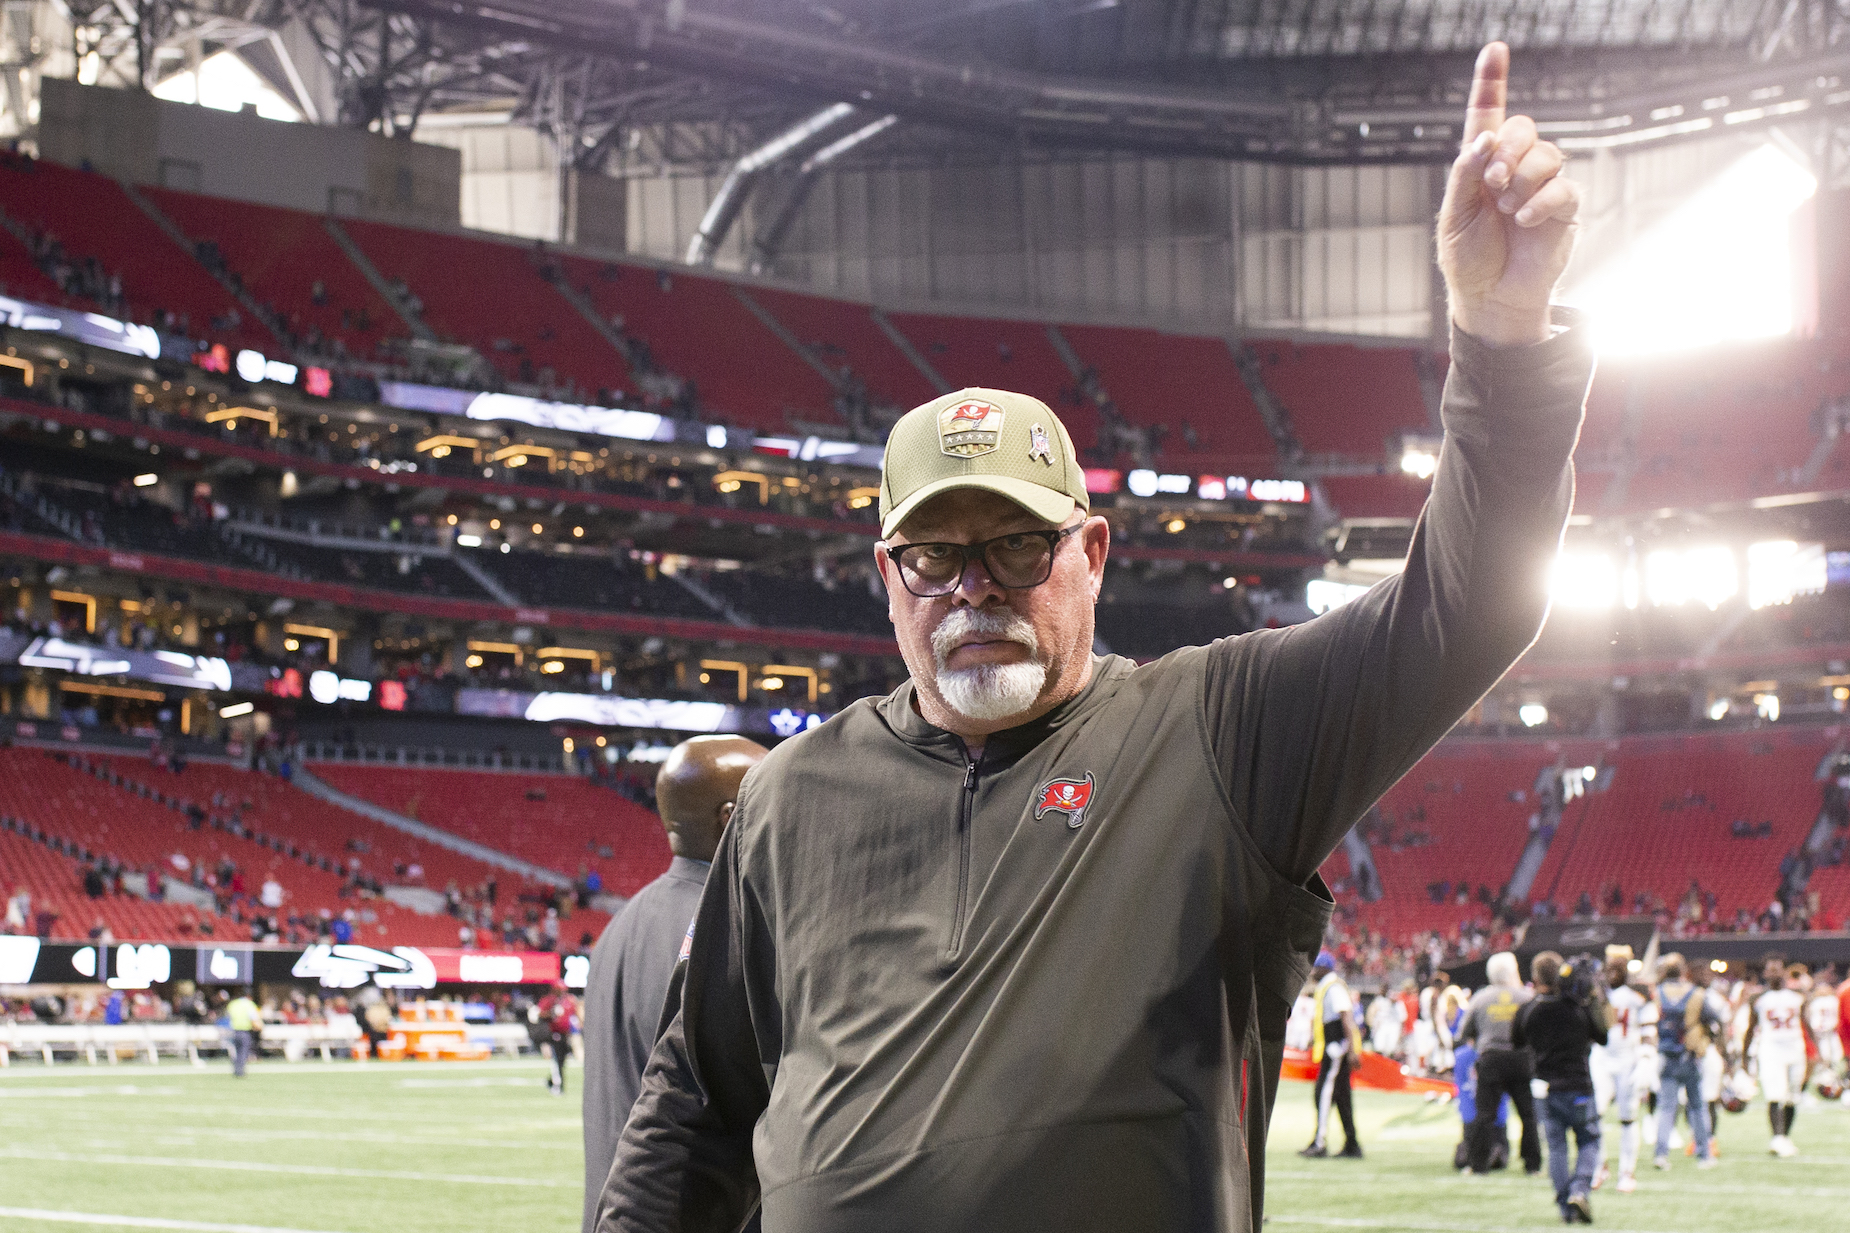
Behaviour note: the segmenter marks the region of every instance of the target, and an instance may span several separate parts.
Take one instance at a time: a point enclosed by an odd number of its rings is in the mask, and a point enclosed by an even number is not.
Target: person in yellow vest
[[[245,988],[227,1006],[228,1022],[231,1034],[231,1055],[234,1077],[243,1077],[263,1025],[262,1013]]]
[[[1316,1133],[1313,1142],[1298,1154],[1311,1158],[1330,1157],[1327,1145],[1328,1126],[1332,1105],[1340,1117],[1346,1140],[1340,1157],[1360,1159],[1363,1155],[1353,1118],[1351,1074],[1360,1057],[1361,1039],[1350,991],[1337,973],[1335,957],[1327,949],[1319,952],[1313,969],[1312,1058],[1319,1066],[1314,1091],[1317,1112]]]

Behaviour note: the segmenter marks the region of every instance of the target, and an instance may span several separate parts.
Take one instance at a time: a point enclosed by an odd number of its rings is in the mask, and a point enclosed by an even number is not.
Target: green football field
[[[70,1233],[75,1226],[287,1233],[568,1232],[579,1224],[581,1160],[577,1099],[548,1096],[539,1062],[361,1065],[260,1062],[245,1081],[233,1081],[223,1065],[15,1066],[0,1073],[0,1233]],[[1459,1128],[1454,1110],[1413,1098],[1357,1093],[1367,1160],[1305,1161],[1294,1153],[1311,1134],[1309,1088],[1287,1083],[1275,1121],[1269,1211],[1272,1228],[1467,1232],[1559,1228],[1546,1181],[1502,1174],[1464,1179],[1448,1166]],[[1645,1169],[1637,1193],[1595,1195],[1595,1222],[1608,1228],[1688,1233],[1842,1228],[1850,1186],[1850,1110],[1806,1108],[1794,1131],[1802,1156],[1780,1161],[1766,1156],[1763,1108],[1723,1120],[1721,1168],[1699,1174],[1682,1155],[1668,1175]]]

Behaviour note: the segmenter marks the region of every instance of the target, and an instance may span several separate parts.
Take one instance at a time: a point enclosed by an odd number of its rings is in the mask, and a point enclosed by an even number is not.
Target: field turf
[[[199,1070],[183,1064],[98,1066],[17,1064],[0,1073],[0,1233],[70,1233],[78,1227],[190,1230],[200,1233],[571,1233],[579,1221],[581,1163],[577,1092],[562,1101],[545,1093],[541,1063],[377,1064],[256,1063],[249,1078],[235,1082],[221,1063]],[[1366,1160],[1303,1161],[1294,1153],[1310,1138],[1311,1108],[1306,1085],[1285,1084],[1274,1123],[1268,1208],[1272,1230],[1347,1229],[1463,1233],[1560,1228],[1547,1182],[1515,1173],[1467,1180],[1448,1167],[1459,1126],[1454,1109],[1407,1097],[1357,1093]],[[1738,1116],[1723,1116],[1721,1168],[1699,1174],[1681,1153],[1667,1175],[1644,1169],[1634,1195],[1595,1194],[1595,1223],[1606,1228],[1674,1233],[1740,1233],[1841,1228],[1850,1188],[1850,1109],[1806,1107],[1794,1132],[1803,1155],[1783,1162],[1766,1156],[1763,1106]]]

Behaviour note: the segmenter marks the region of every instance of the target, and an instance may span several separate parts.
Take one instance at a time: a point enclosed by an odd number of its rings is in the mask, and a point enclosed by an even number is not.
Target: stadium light
[[[1545,705],[1537,703],[1531,703],[1520,706],[1518,710],[1518,717],[1525,727],[1536,727],[1547,722],[1548,718],[1548,711]]]
[[[1656,353],[1694,349],[1726,341],[1776,337],[1791,333],[1797,324],[1795,266],[1791,216],[1817,189],[1816,177],[1770,143],[1737,161],[1627,248],[1624,255],[1596,272],[1562,299],[1589,312],[1598,348],[1607,355]]]
[[[135,476],[132,483],[138,488],[156,485],[159,481],[158,475],[153,473],[146,473]]]
[[[1780,700],[1777,694],[1771,693],[1754,694],[1753,699],[1758,716],[1769,721],[1778,721],[1780,714]]]
[[[1713,610],[1739,592],[1739,576],[1733,552],[1727,547],[1717,545],[1675,550],[1657,550],[1648,554],[1645,561],[1645,595],[1653,606],[1680,606],[1692,602],[1701,603]]]
[[[219,714],[221,718],[229,719],[251,714],[255,709],[254,704],[250,702],[240,702],[220,709]]]
[[[1713,721],[1720,721],[1726,718],[1730,710],[1730,700],[1725,697],[1714,699],[1708,709],[1708,716]]]
[[[1551,566],[1549,588],[1551,602],[1558,607],[1584,609],[1610,609],[1618,603],[1620,591],[1619,572],[1612,557],[1602,553],[1578,553],[1562,552]]]
[[[1823,545],[1817,543],[1803,544],[1788,540],[1753,543],[1747,549],[1748,604],[1751,609],[1790,603],[1797,597],[1824,593],[1827,583],[1827,562]]]

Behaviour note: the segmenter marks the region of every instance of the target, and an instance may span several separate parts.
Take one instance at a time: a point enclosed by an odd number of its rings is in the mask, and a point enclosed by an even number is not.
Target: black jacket
[[[1513,1023],[1512,1038],[1515,1048],[1531,1048],[1535,1058],[1535,1077],[1547,1083],[1551,1092],[1590,1093],[1594,1091],[1588,1058],[1594,1042],[1604,1043],[1610,1025],[1602,1003],[1581,1004],[1556,994],[1545,994],[1522,1006]]]
[[[1259,1226],[1265,1129],[1287,1016],[1331,907],[1315,870],[1367,808],[1467,711],[1535,637],[1545,610],[1545,581],[1572,498],[1571,453],[1593,361],[1573,332],[1536,347],[1497,352],[1459,337],[1445,397],[1446,446],[1404,573],[1318,620],[1179,651],[1145,667],[1106,656],[1083,692],[1030,725],[992,736],[975,766],[960,741],[917,715],[910,684],[782,745],[747,777],[701,904],[679,1014],[655,1049],[600,1206],[600,1233],[733,1230],[759,1201],[767,1233],[976,1230],[1250,1230]]]

